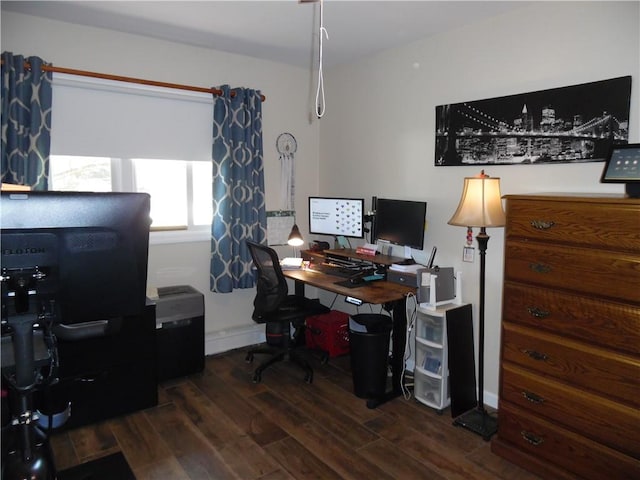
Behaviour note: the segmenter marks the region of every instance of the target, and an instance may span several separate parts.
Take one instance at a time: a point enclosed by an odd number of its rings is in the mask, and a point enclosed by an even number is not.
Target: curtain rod
[[[200,87],[180,84],[162,82],[137,78],[80,70],[61,67],[57,67],[50,65],[43,64],[42,69],[45,71],[75,75],[117,81],[161,87],[185,90],[206,93],[210,93],[214,95],[220,95],[223,93],[221,89]],[[25,68],[31,69],[29,62],[25,62]],[[264,102],[266,98],[263,94],[260,99]],[[231,97],[235,96],[235,92],[231,91]],[[1,63],[5,63],[3,59]]]

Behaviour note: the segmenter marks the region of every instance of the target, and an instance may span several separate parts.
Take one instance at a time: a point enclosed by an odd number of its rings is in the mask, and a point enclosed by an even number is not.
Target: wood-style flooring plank
[[[249,402],[249,397],[239,394],[224,381],[212,373],[208,371],[201,376],[193,379],[194,384],[222,411],[224,415],[233,421],[259,445],[265,445],[285,437],[287,435],[276,422]]]
[[[410,480],[416,479],[445,480],[446,478],[428,465],[417,460],[402,449],[395,449],[395,455],[388,455],[389,451],[394,450],[394,445],[383,439],[381,439],[359,449],[359,453],[369,461],[384,470],[390,475],[397,479]]]
[[[335,435],[351,445],[358,446],[377,440],[378,436],[364,425],[358,419],[351,416],[349,412],[362,411],[361,418],[369,415],[363,415],[365,411],[372,412],[376,416],[382,414],[366,408],[365,402],[356,398],[357,402],[353,402],[354,395],[350,395],[349,401],[345,401],[345,397],[325,397],[318,394],[318,387],[329,382],[323,378],[317,378],[311,385],[285,375],[279,375],[278,385],[273,387],[277,394],[292,404],[306,411],[313,411],[315,420],[321,424]]]
[[[261,383],[252,383],[253,371],[260,360],[257,356],[253,364],[245,363],[246,348],[206,358],[204,372],[164,382],[158,388],[159,403],[155,407],[72,430],[54,433],[51,443],[58,470],[120,451],[125,455],[138,480],[204,480],[208,479],[277,480],[386,480],[428,479],[433,480],[541,480],[490,452],[490,443],[469,431],[452,425],[449,409],[440,414],[410,398],[396,398],[374,409],[367,409],[365,400],[354,396],[349,356],[333,358],[323,365],[312,355],[309,360],[314,369],[313,384],[304,383],[304,373],[296,366],[287,362],[277,364],[266,370]]]
[[[50,440],[50,444],[55,461],[56,467],[60,470],[66,469],[79,463],[79,459],[75,452],[74,446],[67,432],[53,435]]]
[[[165,458],[171,455],[171,452],[151,423],[149,417],[143,412],[136,412],[136,413],[123,417],[116,418],[110,423],[112,431],[129,464],[132,469],[140,469],[147,465],[158,463]]]
[[[241,479],[233,471],[229,469],[217,451],[207,442],[205,438],[190,421],[186,415],[173,404],[168,404],[147,412],[155,428],[173,455],[190,478],[203,480],[224,478],[235,479]]]
[[[184,383],[167,389],[168,396],[185,412],[194,424],[221,456],[230,469],[243,479],[257,478],[279,469],[279,465],[249,436],[201,392],[193,385]],[[251,458],[251,462],[246,462],[247,458]]]
[[[293,478],[301,480],[311,479],[322,480],[334,480],[340,476],[325,463],[319,459],[310,451],[290,436],[284,439],[268,445],[265,449],[271,456],[281,464],[286,466],[286,469]]]
[[[80,463],[83,463],[87,461],[114,453],[121,449],[112,431],[108,422],[101,422],[90,426],[86,426],[70,430],[68,434]]]
[[[339,474],[340,478],[358,480],[367,478],[384,479],[393,479],[377,466],[365,461],[363,457],[349,445],[334,435],[320,424],[314,421],[311,412],[305,412],[289,404],[285,400],[271,392],[265,392],[250,398],[253,402],[266,412],[294,438]]]
[[[138,467],[132,468],[137,480],[191,480],[191,478],[182,467],[178,461],[174,456],[170,455],[153,463]]]

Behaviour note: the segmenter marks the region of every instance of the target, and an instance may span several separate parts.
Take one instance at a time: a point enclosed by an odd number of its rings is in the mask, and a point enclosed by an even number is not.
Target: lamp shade
[[[466,177],[464,181],[464,189],[458,206],[456,211],[448,223],[451,225],[473,227],[500,227],[505,225],[505,214],[502,205],[500,190],[500,178],[492,178],[485,174],[483,169],[479,176],[471,177]]]
[[[299,246],[303,245],[304,242],[302,236],[298,227],[297,224],[294,224],[290,233],[287,241],[288,245],[296,247]]]

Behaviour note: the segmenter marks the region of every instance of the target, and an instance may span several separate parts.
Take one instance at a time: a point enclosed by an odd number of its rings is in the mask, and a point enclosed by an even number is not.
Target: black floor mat
[[[119,452],[114,454],[69,468],[58,473],[58,480],[137,480],[122,453]]]

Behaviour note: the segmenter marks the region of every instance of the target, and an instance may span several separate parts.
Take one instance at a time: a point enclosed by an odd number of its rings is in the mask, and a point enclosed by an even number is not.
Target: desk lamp
[[[300,231],[296,223],[295,222],[289,235],[287,243],[294,248],[294,257],[297,257],[296,247],[299,247],[303,245],[304,241]]]
[[[500,190],[500,179],[488,177],[482,170],[479,176],[465,178],[463,192],[457,210],[447,224],[458,226],[473,227],[480,227],[480,231],[476,237],[480,256],[479,315],[478,376],[478,402],[475,408],[457,417],[454,421],[454,425],[460,425],[480,435],[487,441],[497,430],[497,420],[489,415],[484,406],[483,396],[484,358],[484,321],[485,299],[485,258],[489,236],[486,232],[486,227],[501,227],[505,225],[505,215],[502,205]]]

